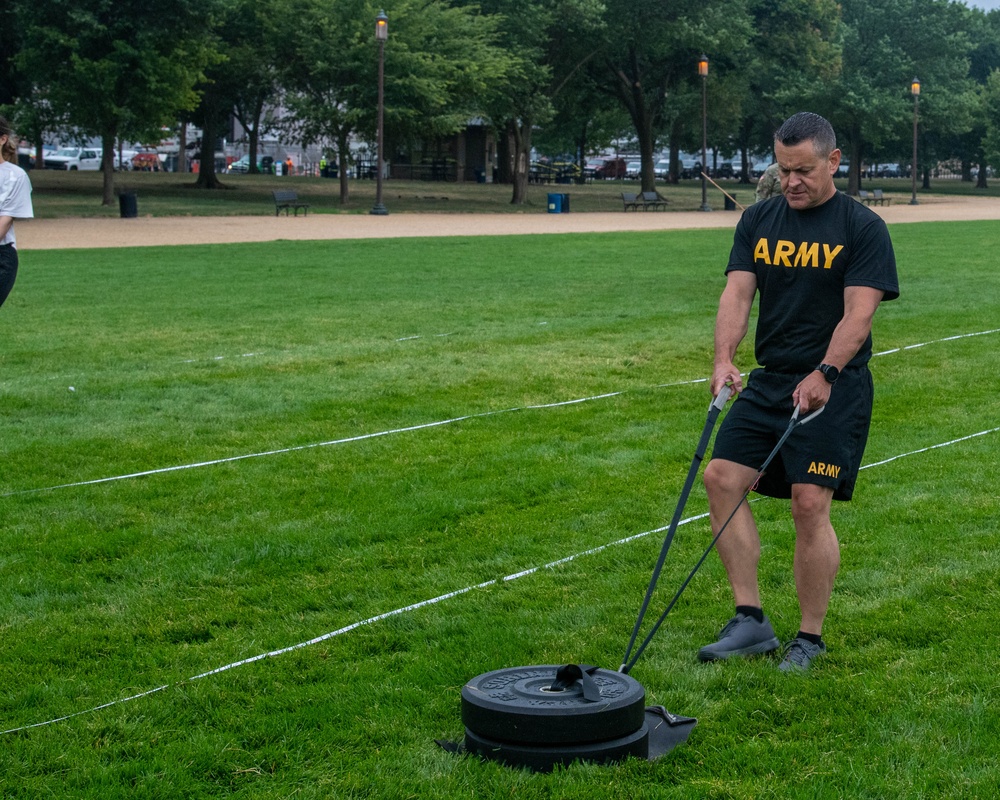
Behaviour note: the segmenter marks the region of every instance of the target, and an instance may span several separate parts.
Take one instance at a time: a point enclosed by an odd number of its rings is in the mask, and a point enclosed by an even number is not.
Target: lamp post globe
[[[698,73],[702,80],[702,144],[701,177],[702,201],[699,211],[712,211],[707,202],[707,180],[706,176],[707,164],[707,81],[709,61],[707,55],[702,54],[697,63]]]

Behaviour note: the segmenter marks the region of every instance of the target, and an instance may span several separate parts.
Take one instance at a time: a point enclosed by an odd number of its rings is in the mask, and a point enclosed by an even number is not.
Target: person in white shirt
[[[25,219],[34,217],[31,199],[31,184],[26,172],[17,165],[17,147],[12,138],[10,123],[0,115],[0,307],[5,302],[16,280],[18,261],[13,223],[15,219]]]

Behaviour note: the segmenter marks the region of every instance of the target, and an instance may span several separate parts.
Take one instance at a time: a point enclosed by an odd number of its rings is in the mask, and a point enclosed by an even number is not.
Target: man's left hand
[[[819,370],[814,370],[801,381],[793,392],[793,404],[799,407],[801,413],[809,413],[825,405],[829,400],[833,387]]]

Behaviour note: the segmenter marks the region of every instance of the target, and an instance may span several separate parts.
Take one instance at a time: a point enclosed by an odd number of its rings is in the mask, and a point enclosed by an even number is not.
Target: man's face
[[[830,199],[836,192],[833,177],[839,167],[841,151],[835,148],[828,156],[816,152],[814,141],[808,140],[791,146],[787,146],[775,141],[775,155],[779,168],[779,174],[783,193],[790,207],[797,210],[804,210],[818,206]]]

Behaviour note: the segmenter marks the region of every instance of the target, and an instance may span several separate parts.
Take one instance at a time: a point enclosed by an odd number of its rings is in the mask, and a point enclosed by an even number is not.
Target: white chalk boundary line
[[[468,420],[515,412],[553,408],[595,401],[623,395],[626,391],[617,391],[588,397],[550,403],[510,408],[487,412],[480,412],[432,422],[332,440],[216,459],[193,463],[152,469],[120,475],[31,489],[19,490],[0,494],[0,498],[95,485],[194,469],[241,461],[357,442],[397,434],[434,428]],[[1000,328],[972,333],[961,334],[875,353],[872,357],[888,355],[939,343],[999,333]],[[653,389],[700,384],[709,382],[707,378],[689,380],[655,385]]]
[[[378,438],[396,434],[433,428],[473,419],[520,411],[545,409],[584,403],[623,395],[623,390],[589,397],[537,405],[532,405],[471,414],[448,419],[327,441],[283,448],[250,454],[244,454],[183,465],[179,465],[108,477],[41,488],[28,489],[0,494],[0,497],[10,497],[28,494],[107,483],[240,461],[337,445]],[[667,386],[703,382],[704,379],[674,384],[664,384]]]
[[[562,565],[584,557],[597,554],[612,547],[625,545],[651,535],[667,531],[668,525],[619,539],[539,566],[529,568],[498,579],[489,580],[402,607],[362,620],[302,642],[242,659],[174,683],[166,684],[126,697],[121,698],[53,719],[0,731],[0,735],[12,734],[55,724],[111,707],[138,700],[160,692],[251,664],[290,653],[337,637],[366,626],[397,616],[437,604],[482,589],[530,576],[543,570],[554,569]],[[1000,432],[1000,426],[901,454],[861,467],[867,469],[885,465],[900,459],[965,442],[972,439]],[[678,526],[707,518],[709,514],[705,512],[679,521]]]

